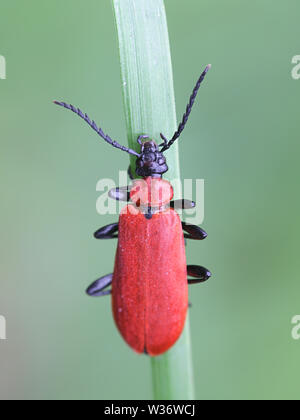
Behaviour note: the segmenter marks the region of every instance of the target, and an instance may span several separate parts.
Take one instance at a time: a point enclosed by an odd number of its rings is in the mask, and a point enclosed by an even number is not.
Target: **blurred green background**
[[[86,297],[84,291],[87,285],[98,276],[112,271],[115,241],[97,242],[91,237],[96,228],[114,221],[115,217],[97,215],[95,207],[97,197],[96,182],[103,177],[118,180],[118,169],[126,169],[128,157],[101,143],[86,126],[51,103],[54,98],[69,101],[85,110],[115,138],[126,144],[116,33],[110,1],[87,0],[83,3],[77,0],[26,1],[12,0],[1,4],[0,29],[0,52],[7,60],[7,80],[0,80],[1,156],[1,253],[0,314],[7,318],[7,341],[0,341],[0,399],[151,399],[150,363],[147,357],[135,355],[123,342],[113,324],[109,299],[93,300]],[[218,399],[298,399],[300,384],[300,343],[291,339],[291,317],[300,313],[299,254],[300,212],[299,187],[299,104],[300,82],[291,78],[291,58],[299,53],[299,1],[247,0],[166,0],[173,64],[178,117],[182,114],[192,87],[203,66],[211,62],[213,66],[180,143],[182,178],[205,178],[205,228],[210,236],[202,243],[192,243],[187,247],[188,261],[208,266],[215,275],[209,283],[191,288],[191,322],[197,398]]]

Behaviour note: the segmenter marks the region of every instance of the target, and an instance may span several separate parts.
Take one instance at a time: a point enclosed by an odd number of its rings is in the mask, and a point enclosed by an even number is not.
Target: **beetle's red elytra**
[[[136,175],[143,178],[134,180],[130,169],[129,174],[133,181],[132,185],[111,190],[108,195],[114,199],[130,202],[121,212],[118,223],[114,223],[99,229],[94,235],[97,239],[118,238],[118,243],[113,273],[97,279],[87,290],[88,295],[96,297],[112,294],[112,304],[113,314],[117,327],[125,341],[134,351],[154,356],[162,354],[172,347],[183,331],[188,308],[188,284],[203,282],[211,277],[210,271],[200,265],[186,265],[185,239],[204,240],[207,236],[206,232],[198,226],[185,223],[181,221],[176,208],[189,209],[195,206],[194,202],[183,199],[173,201],[173,188],[169,182],[161,178],[168,168],[163,152],[171,147],[175,140],[179,138],[186,124],[200,86],[211,66],[207,66],[197,82],[191,96],[184,115],[178,129],[170,140],[161,134],[163,142],[160,146],[146,135],[139,136],[137,141],[140,146],[140,153],[134,150],[121,145],[109,137],[85,114],[80,109],[66,103],[54,101],[56,104],[72,111],[83,119],[109,144],[136,157]],[[106,289],[111,285],[111,290]]]
[[[129,211],[122,212],[119,221],[119,240],[112,283],[112,301],[114,318],[121,334],[126,342],[138,353],[144,352],[152,356],[159,355],[169,349],[178,339],[184,326],[188,305],[188,288],[184,238],[180,219],[177,213],[172,210],[155,214],[150,220],[145,220],[143,213],[133,214]]]

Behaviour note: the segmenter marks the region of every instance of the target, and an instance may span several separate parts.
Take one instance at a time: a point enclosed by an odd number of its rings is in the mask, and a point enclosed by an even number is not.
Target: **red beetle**
[[[181,123],[170,141],[162,134],[163,143],[159,146],[145,134],[137,139],[141,149],[139,153],[114,141],[85,114],[79,109],[65,103],[55,101],[55,103],[72,111],[82,118],[106,141],[113,146],[137,157],[136,164],[136,174],[143,178],[134,180],[131,186],[113,189],[109,193],[110,198],[131,202],[121,212],[119,222],[99,229],[94,235],[97,239],[118,238],[118,244],[114,272],[95,281],[86,291],[91,296],[101,296],[112,294],[112,303],[114,318],[118,328],[125,341],[137,352],[156,356],[166,352],[177,340],[183,331],[188,308],[188,283],[196,283],[205,281],[212,275],[206,268],[194,265],[186,265],[185,245],[184,238],[203,240],[208,235],[200,227],[182,222],[175,209],[180,208],[186,209],[194,207],[195,203],[188,200],[171,201],[173,197],[172,185],[161,177],[168,169],[163,153],[178,139],[186,124],[200,86],[210,66],[207,66],[199,78],[191,96]],[[112,290],[105,289],[112,284]],[[188,275],[195,279],[187,279]]]

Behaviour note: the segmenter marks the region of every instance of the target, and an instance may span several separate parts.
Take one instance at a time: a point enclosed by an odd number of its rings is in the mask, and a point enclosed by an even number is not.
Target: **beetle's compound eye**
[[[168,181],[158,178],[150,178],[145,179],[141,179],[135,180],[131,189],[130,194],[131,201],[135,203],[138,207],[141,205],[154,207],[158,206],[162,206],[170,202],[173,197],[173,189],[171,185]]]

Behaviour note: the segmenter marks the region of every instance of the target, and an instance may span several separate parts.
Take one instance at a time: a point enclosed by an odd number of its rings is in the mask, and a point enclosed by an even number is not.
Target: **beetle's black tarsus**
[[[100,127],[98,127],[94,121],[91,121],[88,115],[83,113],[79,108],[77,108],[70,104],[68,104],[64,102],[54,101],[56,105],[60,106],[72,111],[73,112],[81,118],[101,137],[108,143],[114,147],[126,152],[132,155],[134,155],[138,157],[141,155],[135,151],[131,149],[121,145],[117,142],[113,140],[107,135],[106,135]]]
[[[196,203],[190,200],[184,199],[178,199],[180,200],[175,200],[170,202],[170,207],[174,209],[191,209],[195,207],[196,205]]]
[[[175,141],[179,138],[181,134],[184,129],[187,122],[193,106],[198,92],[201,85],[207,73],[211,67],[211,65],[208,65],[203,72],[197,82],[191,96],[188,104],[186,108],[186,112],[184,114],[181,122],[179,125],[177,130],[170,141],[163,145],[161,152],[163,152],[169,149]]]
[[[109,197],[118,201],[122,201],[129,202],[130,200],[130,187],[128,186],[124,186],[126,187],[119,187],[111,189],[108,193],[108,195]]]
[[[130,179],[130,180],[134,180],[135,179],[132,172],[131,165],[129,165],[128,170],[127,172]]]
[[[114,223],[103,227],[98,230],[94,233],[94,237],[97,239],[111,239],[118,238],[118,235],[115,233],[118,232],[118,231],[119,226],[118,223]]]
[[[202,240],[206,238],[207,236],[207,234],[203,229],[196,225],[188,224],[184,222],[182,222],[182,229],[188,233],[183,236],[188,239],[198,240]]]
[[[111,290],[103,290],[105,289],[109,286],[110,286],[112,282],[113,274],[109,274],[98,279],[90,285],[86,292],[89,296],[94,297],[99,297],[111,294]]]
[[[196,265],[188,265],[187,268],[187,272],[188,276],[194,277],[196,279],[188,279],[188,283],[191,284],[201,283],[207,281],[211,276],[211,272],[204,267]]]

